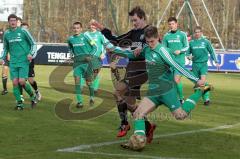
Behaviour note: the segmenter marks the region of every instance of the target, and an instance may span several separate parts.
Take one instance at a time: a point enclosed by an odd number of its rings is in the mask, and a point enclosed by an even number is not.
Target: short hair
[[[80,25],[81,29],[82,27],[82,23],[78,21],[76,22],[74,22],[73,25]]]
[[[10,14],[8,17],[8,21],[12,18],[16,19],[17,21],[18,17],[14,14]]]
[[[144,34],[145,38],[158,38],[158,31],[157,27],[153,26],[149,26],[144,30]]]
[[[202,30],[201,26],[196,26],[194,29],[194,32],[197,30],[203,31]]]
[[[140,6],[137,6],[135,7],[130,11],[128,15],[130,16],[134,16],[135,14],[141,19],[147,20],[146,19],[146,15],[144,11]]]
[[[177,21],[176,17],[169,17],[168,20],[168,22],[172,22],[173,21],[177,23]]]
[[[28,26],[29,28],[29,24],[26,22],[22,22],[21,26]]]

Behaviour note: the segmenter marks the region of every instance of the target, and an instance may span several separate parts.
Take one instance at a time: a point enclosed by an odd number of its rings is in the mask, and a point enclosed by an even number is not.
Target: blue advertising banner
[[[35,63],[37,64],[50,65],[54,65],[67,64],[71,63],[70,57],[70,53],[68,52],[68,48],[65,44],[59,45],[59,44],[54,45],[54,44],[49,45],[43,44],[45,45],[38,45],[38,53],[35,59]],[[219,71],[226,72],[240,72],[240,50],[239,52],[235,52],[231,51],[232,52],[217,52],[217,56],[220,62],[220,69]],[[215,65],[215,63],[210,59],[209,58],[208,65],[209,67],[209,71],[218,71]],[[121,58],[118,64],[120,66],[125,67],[128,62],[128,60],[124,58]],[[103,61],[103,66],[109,66],[109,57],[106,57]],[[192,62],[187,59],[186,60],[186,67],[190,69],[191,69]]]

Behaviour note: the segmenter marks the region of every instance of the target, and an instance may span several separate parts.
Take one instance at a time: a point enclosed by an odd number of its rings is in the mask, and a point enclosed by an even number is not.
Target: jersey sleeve
[[[7,54],[9,51],[9,45],[5,35],[4,33],[3,40],[3,51],[1,51],[0,59],[5,59],[7,55]]]
[[[182,38],[183,48],[181,49],[181,53],[186,53],[187,52],[189,48],[189,44],[186,33],[182,32]]]
[[[219,61],[218,60],[215,52],[214,49],[211,44],[210,41],[207,40],[207,49],[211,57],[214,61],[215,63],[219,63]]]
[[[30,44],[30,50],[29,54],[33,56],[33,58],[36,57],[37,53],[37,47],[36,43],[34,39],[30,33],[27,29],[22,28],[23,32],[25,35],[29,44]]]
[[[112,35],[112,33],[110,29],[106,28],[104,28],[101,32],[107,39],[114,42],[114,43],[118,43],[122,40],[127,39],[129,39],[132,31],[131,30],[128,32],[119,36],[116,36]]]
[[[163,58],[166,63],[175,69],[176,69],[183,75],[190,80],[195,83],[200,79],[198,78],[191,73],[190,71],[178,64],[175,60],[170,54],[164,47],[161,47],[160,50],[161,53],[162,51],[162,54],[160,54],[162,58]]]

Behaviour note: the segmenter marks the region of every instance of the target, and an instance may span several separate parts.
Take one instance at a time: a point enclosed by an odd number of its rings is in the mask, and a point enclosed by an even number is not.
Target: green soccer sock
[[[30,85],[31,84],[25,83],[25,85],[22,85],[22,86],[30,97],[30,98],[33,98],[33,92]],[[33,100],[34,99],[32,99],[32,100]]]
[[[143,119],[138,119],[134,121],[134,134],[141,135],[141,136],[145,136],[146,135],[145,132],[145,120]]]
[[[179,99],[182,100],[184,99],[183,92],[183,86],[182,82],[181,82],[177,84],[177,92],[179,96]]]
[[[97,91],[99,87],[100,81],[100,79],[99,75],[97,75],[93,83],[93,87],[95,91]]]
[[[184,105],[183,103],[182,108],[185,112],[190,113],[194,108],[199,99],[201,98],[202,94],[201,90],[197,89],[199,90],[196,90],[194,94],[192,94],[189,98],[185,100]]]
[[[205,102],[210,100],[210,92],[209,91],[207,92],[203,95],[202,96],[202,97],[204,101]]]
[[[21,98],[20,93],[18,86],[13,86],[13,93],[17,101],[17,102],[21,102]]]
[[[78,103],[82,103],[83,101],[81,91],[81,86],[79,84],[75,84],[75,88],[76,98]]]
[[[85,80],[82,76],[80,79],[81,88],[83,88],[85,84]]]
[[[93,99],[94,99],[94,92],[93,83],[91,82],[88,86],[90,94],[90,98]]]

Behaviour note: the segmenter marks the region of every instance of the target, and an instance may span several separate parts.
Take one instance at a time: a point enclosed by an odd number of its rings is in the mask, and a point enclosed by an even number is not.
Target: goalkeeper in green
[[[202,30],[200,26],[198,26],[194,29],[194,33],[195,37],[194,39],[190,41],[189,48],[187,55],[188,59],[192,60],[192,71],[194,75],[201,79],[201,80],[206,81],[206,77],[208,70],[208,65],[207,63],[209,58],[208,56],[209,54],[216,64],[216,66],[219,70],[219,62],[216,55],[214,50],[209,40],[208,40],[204,37],[203,36]],[[209,105],[210,103],[210,93],[208,92],[203,95],[204,105]]]
[[[13,14],[12,14],[8,16],[8,21],[10,28],[5,32],[4,37],[4,47],[3,52],[0,58],[2,64],[2,59],[5,59],[8,53],[10,54],[10,74],[13,85],[13,93],[15,97],[17,102],[16,109],[19,110],[23,110],[24,106],[22,102],[18,85],[20,84],[26,91],[30,97],[31,99],[31,104],[32,108],[36,106],[37,101],[35,96],[32,90],[30,85],[26,82],[27,77],[28,79],[29,68],[29,64],[36,53],[36,44],[33,38],[30,33],[26,29],[19,27],[17,27],[17,16]]]
[[[189,71],[176,62],[175,58],[164,45],[160,44],[158,34],[157,27],[149,26],[145,31],[144,35],[148,46],[144,47],[142,51],[135,51],[135,55],[139,55],[136,57],[132,54],[124,54],[130,58],[145,57],[147,70],[149,79],[149,84],[147,93],[133,114],[134,122],[134,135],[132,135],[128,143],[122,145],[122,147],[127,148],[134,150],[140,150],[145,147],[146,141],[146,135],[144,118],[151,112],[155,110],[158,106],[163,104],[168,107],[168,108],[176,119],[181,120],[185,119],[188,115],[194,108],[197,102],[201,97],[201,96],[212,88],[208,85],[205,85],[205,81],[201,80],[195,76]],[[182,106],[177,96],[176,82],[175,84],[174,80],[173,70],[177,70],[195,84],[195,92],[188,98],[186,100]]]

